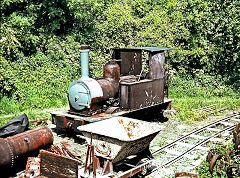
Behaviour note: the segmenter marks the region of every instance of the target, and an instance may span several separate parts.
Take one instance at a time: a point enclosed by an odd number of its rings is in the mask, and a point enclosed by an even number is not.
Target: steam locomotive
[[[166,47],[142,47],[116,48],[112,49],[112,58],[108,63],[104,65],[102,78],[94,79],[89,77],[89,49],[87,45],[82,45],[80,50],[81,70],[81,78],[71,83],[68,89],[69,110],[63,111],[52,112],[52,121],[58,129],[70,129],[77,132],[76,128],[80,125],[107,119],[113,116],[123,116],[135,118],[143,118],[147,119],[149,114],[162,112],[162,111],[171,107],[171,101],[168,97],[168,76],[164,66],[165,66],[165,51],[173,49]]]

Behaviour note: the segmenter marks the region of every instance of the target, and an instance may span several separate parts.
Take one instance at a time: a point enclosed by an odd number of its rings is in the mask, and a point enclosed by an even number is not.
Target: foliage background
[[[90,60],[90,71],[92,77],[101,75],[103,64],[110,58],[110,49],[114,47],[149,46],[164,46],[176,48],[167,55],[171,58],[167,66],[173,75],[172,90],[172,97],[178,98],[180,92],[186,97],[199,96],[210,97],[224,97],[239,98],[240,37],[240,1],[236,0],[160,0],[71,0],[2,0],[0,6],[0,19],[1,23],[0,34],[0,114],[6,114],[29,109],[39,109],[67,105],[66,92],[69,83],[80,77],[79,50],[81,44],[86,43],[91,47]],[[179,100],[175,101],[177,106]]]

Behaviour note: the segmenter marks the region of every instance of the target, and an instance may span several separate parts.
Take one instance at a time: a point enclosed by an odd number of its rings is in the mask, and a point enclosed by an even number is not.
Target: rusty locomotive
[[[81,70],[81,78],[71,83],[68,89],[68,97],[70,109],[66,111],[51,112],[53,122],[59,130],[68,129],[78,132],[77,127],[85,124],[107,119],[113,116],[124,116],[138,119],[145,118],[150,113],[161,112],[171,106],[171,101],[168,97],[168,76],[165,69],[165,51],[173,49],[166,47],[144,47],[116,48],[112,49],[112,58],[104,67],[103,77],[96,79],[90,78],[88,65],[89,55],[89,50],[87,45],[82,45],[80,50]]]

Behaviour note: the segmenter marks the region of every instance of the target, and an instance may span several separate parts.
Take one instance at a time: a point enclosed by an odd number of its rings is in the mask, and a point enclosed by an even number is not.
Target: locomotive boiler
[[[87,45],[82,45],[80,50],[81,72],[81,78],[73,82],[69,85],[68,92],[69,110],[59,111],[51,113],[53,123],[56,124],[58,129],[72,129],[77,132],[76,127],[89,123],[107,119],[113,116],[122,116],[134,118],[148,120],[149,114],[160,113],[171,106],[171,101],[168,97],[168,76],[164,66],[165,66],[165,51],[173,48],[161,47],[142,47],[116,48],[112,49],[112,54],[111,59],[103,68],[103,76],[100,78],[89,78],[89,49]]]
[[[114,98],[118,92],[119,88],[120,74],[120,68],[118,64],[113,60],[108,63],[104,66],[104,73],[102,78],[97,80],[89,77],[88,66],[89,57],[88,56],[89,50],[87,45],[82,45],[80,50],[81,68],[82,66],[81,74],[81,78],[71,83],[68,89],[68,98],[71,111],[75,111],[77,112],[85,110],[90,111],[84,113],[89,115],[91,111],[99,109],[103,109],[96,103],[100,103],[102,101],[106,101],[111,98]]]

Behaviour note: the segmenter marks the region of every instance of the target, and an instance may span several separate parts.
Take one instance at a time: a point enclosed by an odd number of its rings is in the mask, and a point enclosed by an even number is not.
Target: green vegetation
[[[217,154],[219,155],[219,159],[217,160],[215,165],[211,173],[209,166],[209,162],[205,160],[201,162],[202,163],[198,166],[197,171],[199,175],[200,178],[210,177],[217,178],[219,177],[224,178],[231,177],[235,178],[239,177],[239,168],[240,160],[239,153],[235,150],[234,149],[234,145],[235,144],[231,143],[228,145],[221,144],[212,149],[212,153],[213,155]],[[227,151],[231,151],[229,150],[233,151],[228,155],[227,156]]]
[[[114,47],[147,46],[164,46],[176,48],[169,53],[171,59],[167,65],[170,70],[177,71],[172,78],[170,93],[174,100],[173,106],[180,112],[178,116],[183,120],[192,114],[190,109],[215,103],[221,108],[223,104],[232,109],[239,106],[239,90],[240,85],[239,78],[240,38],[239,33],[240,29],[239,8],[240,4],[239,0],[207,0],[160,0],[116,0],[50,0],[41,1],[35,0],[3,0],[0,5],[0,115],[17,113],[29,110],[41,110],[45,108],[51,108],[64,106],[68,105],[66,93],[69,83],[80,77],[79,53],[80,45],[86,43],[91,47],[90,60],[90,72],[92,77],[102,75],[102,65],[110,58],[110,49]],[[197,120],[196,116],[192,116],[192,120]],[[202,75],[200,71],[205,71]]]
[[[184,77],[177,75],[173,76],[171,80],[169,91],[170,97],[174,99],[173,104],[174,109],[178,111],[177,117],[184,121],[197,121],[202,120],[208,117],[205,112],[197,111],[199,112],[193,110],[199,108],[215,104],[215,114],[218,114],[216,110],[223,108],[228,108],[229,110],[233,110],[240,107],[240,93],[234,88],[234,84],[232,85],[226,85],[228,78],[224,78],[220,75],[212,76],[208,74],[204,74],[202,70],[195,70],[190,77],[188,74]]]

